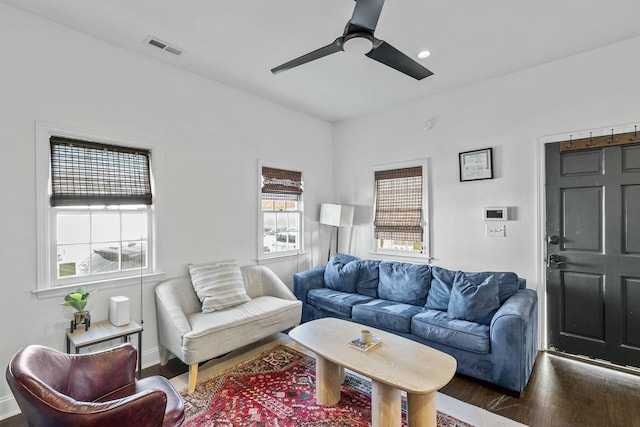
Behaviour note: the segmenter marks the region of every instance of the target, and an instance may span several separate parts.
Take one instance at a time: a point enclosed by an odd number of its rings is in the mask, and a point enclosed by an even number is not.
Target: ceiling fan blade
[[[384,0],[356,0],[356,3],[352,17],[347,28],[348,35],[363,29],[368,30],[371,34],[375,31],[382,8],[384,4]]]
[[[370,58],[397,70],[405,74],[418,80],[420,80],[434,74],[432,72],[385,41],[374,38],[374,46],[371,51],[365,55]]]
[[[281,72],[286,71],[309,62],[343,50],[343,37],[338,37],[334,42],[328,45],[311,52],[271,69],[272,74],[277,74]]]

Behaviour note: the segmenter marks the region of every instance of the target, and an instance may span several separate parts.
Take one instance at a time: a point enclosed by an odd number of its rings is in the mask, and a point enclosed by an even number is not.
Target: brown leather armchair
[[[153,376],[139,380],[135,378],[137,351],[133,345],[126,343],[110,349],[86,354],[67,354],[41,345],[30,345],[21,350],[12,358],[6,371],[6,379],[29,426],[65,426],[69,427],[78,426],[180,426],[184,419],[184,403],[180,395],[165,377]]]

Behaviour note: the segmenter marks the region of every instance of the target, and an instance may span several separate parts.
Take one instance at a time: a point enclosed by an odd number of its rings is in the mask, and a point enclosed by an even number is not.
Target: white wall
[[[539,158],[540,138],[547,135],[602,128],[607,132],[615,125],[640,122],[640,86],[637,79],[640,74],[640,37],[628,41],[499,78],[444,93],[364,117],[336,124],[334,134],[334,179],[336,202],[356,205],[356,225],[353,230],[352,254],[370,258],[372,228],[373,178],[370,167],[374,165],[424,158],[429,160],[431,228],[433,264],[460,270],[510,270],[528,279],[528,287],[542,289],[538,243],[544,238],[538,230],[540,218],[538,196],[539,174],[543,167]],[[460,183],[458,173],[458,153],[493,146],[495,179]],[[487,237],[481,215],[483,206],[511,206],[517,209],[517,219],[506,222],[506,238]],[[423,130],[423,123],[432,117],[436,125],[429,131]],[[429,84],[426,79],[417,84]]]
[[[304,172],[306,213],[305,228],[310,254],[301,258],[267,264],[290,285],[292,273],[322,262],[325,256],[317,248],[328,246],[328,236],[317,224],[320,203],[332,199],[332,182],[326,171],[331,169],[332,125],[113,46],[4,5],[0,4],[0,96],[0,196],[3,200],[0,232],[3,242],[0,246],[2,345],[0,349],[0,366],[6,367],[11,356],[26,344],[38,343],[62,350],[71,310],[60,305],[62,298],[38,298],[30,292],[36,288],[36,203],[34,122],[41,121],[76,128],[95,134],[154,144],[154,170],[157,187],[155,206],[157,217],[158,267],[169,277],[185,274],[187,263],[234,257],[241,264],[255,264],[257,252],[257,218],[258,160],[276,161]],[[158,363],[153,284],[144,288],[143,365]],[[120,295],[130,296],[132,319],[139,320],[138,287],[99,290],[89,304],[94,321],[106,319],[109,296]],[[0,419],[12,414],[17,410],[6,381],[0,383]]]

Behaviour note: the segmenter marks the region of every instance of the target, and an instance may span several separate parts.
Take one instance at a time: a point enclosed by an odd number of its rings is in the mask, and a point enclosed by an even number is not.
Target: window
[[[427,198],[425,194],[426,186],[423,179],[423,169],[427,168],[423,165],[393,169],[375,170],[374,174],[375,186],[374,235],[375,243],[375,251],[379,253],[411,256],[428,257],[428,241],[425,234],[426,224],[425,215]]]
[[[40,127],[37,134],[38,190],[38,290],[56,288],[84,283],[135,277],[153,272],[151,150],[100,142],[62,131]]]
[[[302,202],[303,184],[301,172],[275,168],[261,165],[260,172],[261,176],[260,195],[261,208],[259,218],[259,225],[261,232],[259,257],[265,257],[297,253],[302,250]]]

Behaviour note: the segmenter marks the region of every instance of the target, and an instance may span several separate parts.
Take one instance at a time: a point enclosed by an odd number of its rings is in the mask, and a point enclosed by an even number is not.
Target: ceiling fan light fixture
[[[368,53],[372,50],[373,46],[373,42],[368,38],[360,36],[348,38],[343,44],[343,50],[350,54],[354,54],[363,55]]]
[[[353,53],[362,56],[366,55],[370,59],[389,67],[419,81],[434,74],[418,62],[405,54],[386,41],[376,38],[374,34],[383,5],[385,0],[356,0],[355,7],[351,18],[347,23],[342,35],[338,37],[330,44],[305,54],[271,69],[273,75],[339,52]]]
[[[432,53],[428,50],[423,50],[419,52],[417,56],[418,58],[423,59],[428,58],[431,54]]]

